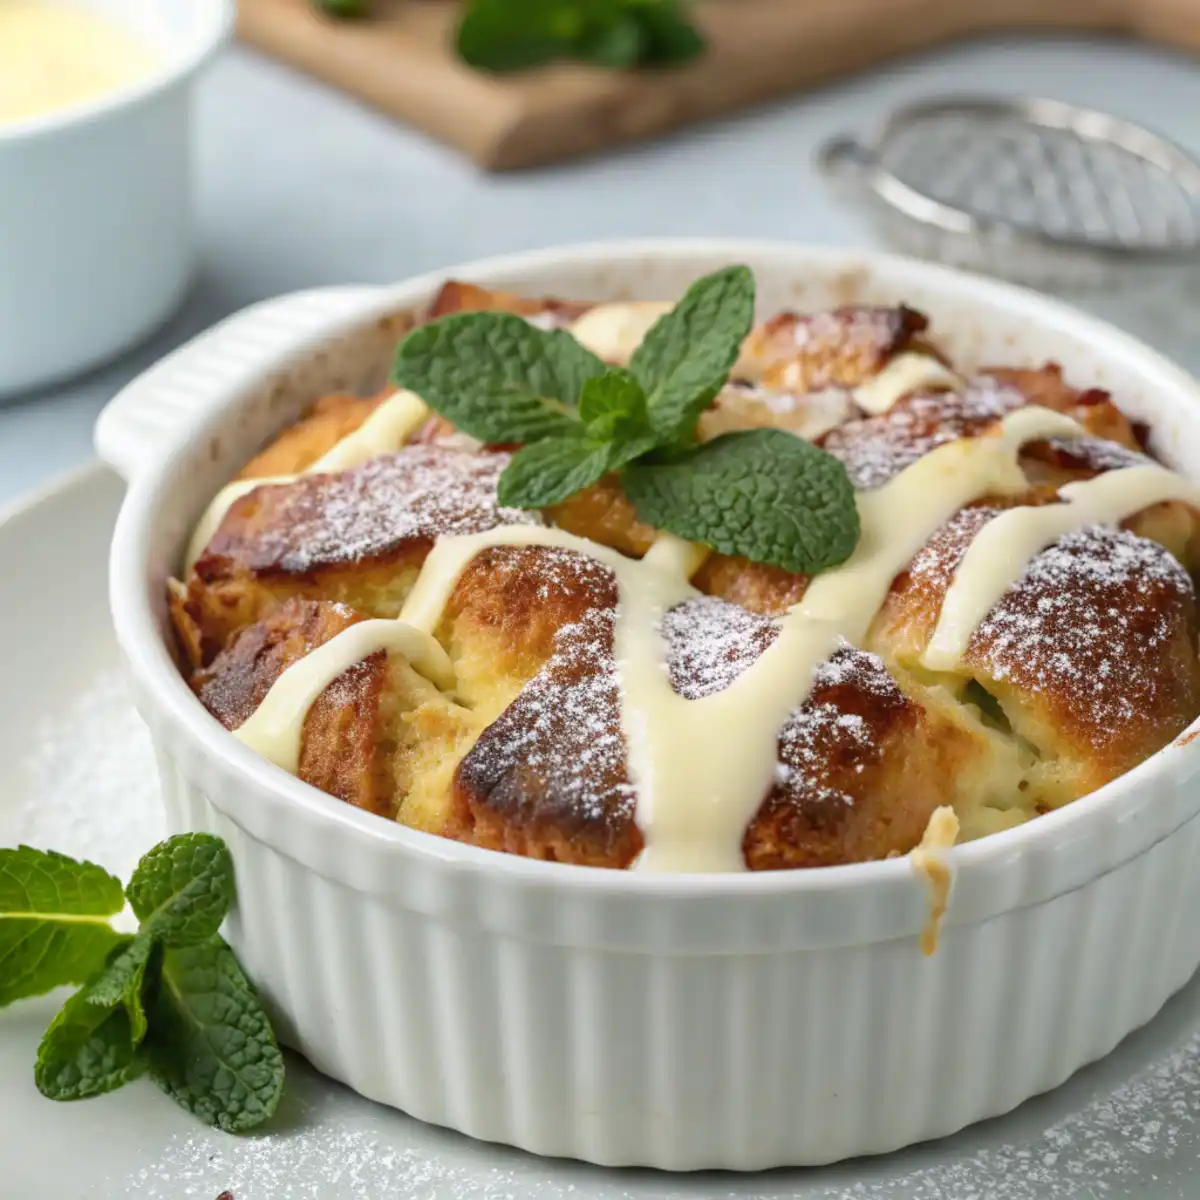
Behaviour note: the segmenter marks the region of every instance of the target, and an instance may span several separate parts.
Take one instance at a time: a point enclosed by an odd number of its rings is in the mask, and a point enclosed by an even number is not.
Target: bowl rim
[[[222,419],[245,400],[250,388],[240,387],[171,440],[157,460],[134,478],[122,507],[112,542],[110,596],[115,632],[140,696],[150,696],[154,705],[189,742],[188,753],[212,759],[229,775],[250,785],[232,804],[223,794],[209,800],[238,825],[246,819],[238,810],[254,792],[253,804],[349,835],[358,848],[533,887],[616,897],[745,898],[911,887],[915,877],[908,857],[805,869],[758,872],[663,874],[608,870],[538,860],[481,848],[403,826],[350,806],[277,768],[233,737],[203,709],[187,686],[161,636],[147,579],[150,537],[156,518],[158,493]],[[767,239],[659,238],[578,243],[452,264],[380,289],[359,310],[334,319],[316,335],[297,337],[270,367],[255,373],[257,385],[333,340],[401,307],[420,304],[448,277],[491,283],[495,278],[568,265],[599,267],[647,257],[734,261],[768,255],[833,273],[877,270],[987,305],[1025,309],[1031,322],[1071,328],[1079,340],[1104,341],[1108,358],[1121,357],[1141,376],[1195,404],[1200,422],[1200,383],[1158,352],[1102,320],[1026,288],[925,261],[863,249],[807,245]],[[1155,780],[1177,788],[1185,777],[1200,772],[1200,716],[1187,730],[1139,765],[1086,797],[1025,823],[951,848],[946,857],[957,879],[968,873],[991,873],[1015,864],[1035,848],[1060,852],[1073,843],[1096,837],[1105,821],[1119,818],[1124,831],[1142,826],[1135,818],[1156,800]],[[1128,837],[1117,862],[1098,863],[1081,878],[1084,882],[1149,849],[1195,815],[1190,810],[1168,829],[1149,831],[1139,840]],[[1010,908],[1037,901],[1014,898]],[[1056,887],[1055,895],[1074,889],[1076,885]]]
[[[16,145],[102,120],[153,99],[197,72],[230,37],[236,18],[235,0],[188,0],[201,15],[188,35],[169,48],[160,65],[145,76],[101,93],[94,98],[54,108],[42,114],[8,122],[0,122],[0,152],[11,145]],[[113,18],[113,23],[124,26],[120,18]]]

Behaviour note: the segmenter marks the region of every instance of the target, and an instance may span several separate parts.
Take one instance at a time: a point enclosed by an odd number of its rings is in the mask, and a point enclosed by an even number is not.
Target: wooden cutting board
[[[383,0],[369,22],[331,22],[315,13],[308,0],[240,0],[239,33],[245,41],[456,147],[488,170],[506,170],[542,164],[641,138],[777,96],[937,43],[998,30],[1092,30],[1140,36],[1200,51],[1200,0],[697,0],[695,14],[711,44],[704,56],[680,70],[608,71],[565,63],[502,79],[475,72],[455,60],[450,44],[458,6],[453,0]]]

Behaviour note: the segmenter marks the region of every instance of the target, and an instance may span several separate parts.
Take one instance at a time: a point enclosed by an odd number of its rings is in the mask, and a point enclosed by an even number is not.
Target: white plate
[[[604,1171],[471,1142],[360,1099],[290,1057],[287,1097],[270,1133],[239,1138],[207,1131],[143,1080],[110,1097],[59,1106],[40,1098],[31,1081],[36,1044],[57,1000],[24,1002],[0,1013],[0,1195],[6,1200],[135,1197],[139,1200],[215,1199],[226,1188],[239,1200],[475,1200],[666,1200],[687,1197],[895,1200],[1018,1200],[1054,1196],[1166,1198],[1200,1194],[1200,980],[1196,980],[1106,1060],[1077,1074],[1068,1084],[1002,1118],[903,1154],[812,1171],[691,1177]],[[93,858],[123,875],[161,833],[149,743],[124,694],[105,603],[107,545],[123,486],[107,470],[93,465],[42,492],[0,522],[0,846],[25,840]]]

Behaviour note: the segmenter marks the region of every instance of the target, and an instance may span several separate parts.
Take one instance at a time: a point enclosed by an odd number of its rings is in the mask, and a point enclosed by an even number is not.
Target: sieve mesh
[[[820,162],[825,170],[854,183],[859,194],[871,202],[886,237],[902,249],[1037,282],[1057,270],[1075,282],[1102,285],[1116,268],[1148,267],[1157,272],[1193,264],[1200,255],[1200,165],[1169,141],[1118,118],[1049,100],[964,98],[926,102],[894,113],[872,146],[839,137],[822,149]]]
[[[1162,248],[1200,242],[1200,215],[1196,198],[1173,172],[1116,143],[1082,137],[1073,130],[1039,126],[1013,116],[985,118],[963,113],[943,113],[913,120],[884,140],[877,156],[882,167],[915,191],[988,222],[1007,224],[1028,232],[1111,247]]]

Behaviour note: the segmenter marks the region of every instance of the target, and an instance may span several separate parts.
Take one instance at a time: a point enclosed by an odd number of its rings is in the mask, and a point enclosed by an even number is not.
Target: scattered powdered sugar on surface
[[[1078,1111],[1052,1123],[1019,1144],[1004,1143],[950,1161],[876,1182],[859,1182],[841,1189],[814,1190],[813,1196],[869,1200],[1036,1200],[1044,1197],[1195,1196],[1195,1186],[1161,1191],[1153,1187],[1164,1167],[1180,1150],[1186,1153],[1193,1169],[1197,1158],[1196,1136],[1200,1125],[1200,1036],[1198,1032],[1183,1044],[1108,1093],[1100,1095]]]
[[[1066,534],[1036,556],[975,631],[967,653],[998,679],[1008,679],[1032,691],[1044,691],[1077,707],[1088,727],[1100,735],[1123,735],[1132,723],[1154,718],[1159,690],[1168,686],[1169,664],[1165,659],[1176,639],[1185,635],[1193,585],[1185,570],[1162,545],[1126,531],[1091,526]]]
[[[500,525],[537,523],[537,516],[527,511],[500,507],[496,495],[497,482],[511,456],[501,453],[468,454],[435,444],[413,445],[331,476],[306,476],[295,482],[259,490],[272,492],[270,522],[227,535],[242,544],[250,566],[277,565],[289,573],[304,573],[328,563],[349,563],[385,554],[409,540],[477,533]],[[220,553],[230,553],[231,546],[220,534],[211,545]]]
[[[165,825],[159,804],[156,768],[148,732],[130,702],[122,671],[113,669],[99,673],[65,710],[46,717],[39,723],[29,761],[30,791],[18,819],[17,836],[37,846],[93,859],[126,880],[142,854],[165,835]]]
[[[1140,1069],[1126,1070],[1109,1087],[1095,1087],[1096,1077],[1113,1076],[1111,1061],[1085,1071],[1054,1094],[1035,1101],[1009,1117],[905,1153],[814,1170],[778,1171],[757,1175],[704,1174],[683,1176],[598,1169],[476,1143],[372,1106],[298,1068],[292,1090],[305,1093],[288,1132],[239,1139],[204,1130],[175,1137],[154,1160],[121,1180],[115,1194],[133,1200],[212,1200],[225,1188],[238,1200],[580,1200],[1038,1200],[1062,1198],[1179,1197],[1196,1194],[1183,1182],[1195,1168],[1200,1130],[1200,1033],[1191,1033]],[[1195,991],[1195,986],[1168,1007],[1178,1014]],[[1146,1030],[1132,1040],[1143,1043],[1154,1031]],[[1170,1012],[1161,1020],[1179,1024]]]

